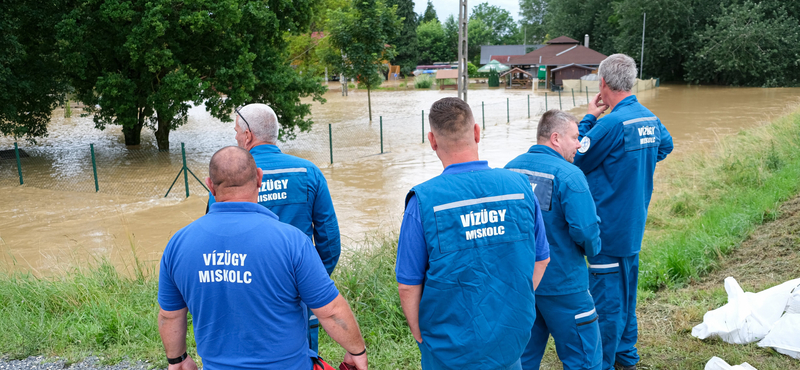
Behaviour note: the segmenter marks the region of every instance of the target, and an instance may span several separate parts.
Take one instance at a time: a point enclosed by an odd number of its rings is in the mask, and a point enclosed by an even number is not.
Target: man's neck
[[[258,141],[254,141],[249,144],[246,149],[249,151],[253,148],[257,146],[264,145],[274,145],[276,144],[266,142],[264,141],[260,141],[256,140]]]
[[[447,168],[449,165],[468,162],[480,160],[477,151],[478,150],[466,150],[464,151],[448,153],[437,153],[443,165],[443,168]]]
[[[614,91],[609,89],[607,93],[603,94],[603,99],[605,103],[609,104],[609,112],[614,110],[617,104],[629,96],[633,95],[631,91]]]

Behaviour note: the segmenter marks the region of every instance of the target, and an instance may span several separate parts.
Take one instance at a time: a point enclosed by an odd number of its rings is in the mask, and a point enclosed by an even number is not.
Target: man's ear
[[[431,145],[432,150],[436,151],[438,149],[438,145],[437,145],[435,136],[432,131],[429,131],[427,135],[429,141],[430,147]]]
[[[262,183],[263,175],[263,171],[261,168],[257,168],[257,178],[256,180],[257,188],[260,188]]]
[[[476,123],[474,125],[474,139],[476,144],[480,142],[480,136],[481,130],[480,126]]]
[[[212,195],[216,197],[216,189],[215,189],[211,180],[210,177],[206,177],[205,179],[205,183]]]

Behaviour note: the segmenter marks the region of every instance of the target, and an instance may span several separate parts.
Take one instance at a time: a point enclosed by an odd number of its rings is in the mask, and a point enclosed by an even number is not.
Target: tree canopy
[[[387,6],[396,6],[396,15],[402,23],[401,30],[393,34],[388,43],[395,47],[396,55],[392,61],[395,64],[401,66],[401,73],[408,76],[415,68],[419,59],[419,52],[425,49],[419,47],[417,31],[418,21],[416,13],[414,11],[414,2],[411,0],[388,0]]]
[[[426,22],[434,21],[434,20],[438,22],[439,20],[436,12],[431,0],[427,0],[427,6],[425,11],[421,16],[420,20],[419,21],[420,24]]]
[[[521,43],[522,41],[518,35],[518,25],[511,15],[509,11],[485,2],[475,6],[470,14],[470,21],[476,19],[480,19],[491,32],[491,35],[484,45],[496,45]],[[471,38],[468,42],[472,43]]]

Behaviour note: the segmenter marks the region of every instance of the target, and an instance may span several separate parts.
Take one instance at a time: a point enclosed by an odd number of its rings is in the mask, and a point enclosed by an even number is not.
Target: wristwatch
[[[167,360],[170,365],[174,364],[178,364],[184,361],[188,356],[187,352],[184,352],[181,356],[174,358],[169,358],[168,356]]]

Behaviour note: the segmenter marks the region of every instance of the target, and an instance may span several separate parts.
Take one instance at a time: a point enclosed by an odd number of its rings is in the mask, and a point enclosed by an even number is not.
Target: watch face
[[[581,147],[577,150],[582,154],[583,154],[587,152],[590,147],[591,143],[591,141],[589,137],[582,137],[584,138],[580,141]]]

